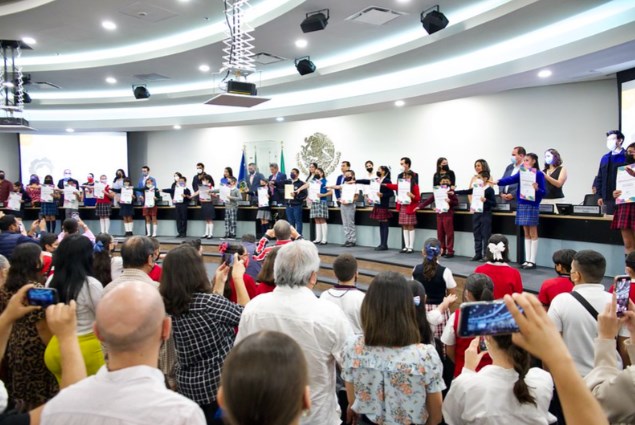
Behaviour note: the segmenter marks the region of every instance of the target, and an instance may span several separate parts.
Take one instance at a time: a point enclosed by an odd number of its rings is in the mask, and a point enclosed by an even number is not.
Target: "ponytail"
[[[431,281],[436,274],[438,266],[437,260],[438,256],[441,252],[441,244],[437,239],[433,238],[428,238],[424,243],[423,253],[424,257],[423,264],[423,273],[424,277],[427,281]]]
[[[512,341],[511,335],[499,335],[493,337],[498,347],[506,353],[512,362],[514,369],[519,375],[518,379],[515,383],[513,389],[514,397],[522,404],[531,404],[536,405],[536,401],[534,396],[532,396],[526,383],[525,378],[530,367],[531,358],[528,352],[514,344]]]
[[[494,289],[493,283],[490,277],[484,274],[480,273],[473,273],[466,278],[465,285],[465,289],[472,294],[473,298],[477,301],[493,301],[494,299],[493,293]]]

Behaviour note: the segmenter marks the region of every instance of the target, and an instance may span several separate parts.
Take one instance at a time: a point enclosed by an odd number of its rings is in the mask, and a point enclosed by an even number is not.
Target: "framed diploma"
[[[290,200],[294,199],[294,188],[293,184],[285,184],[284,187],[284,197],[286,200]]]

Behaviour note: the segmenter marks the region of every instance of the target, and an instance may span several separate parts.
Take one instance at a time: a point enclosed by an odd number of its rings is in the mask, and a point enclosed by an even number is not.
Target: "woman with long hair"
[[[58,392],[59,388],[54,376],[47,370],[44,360],[44,355],[46,344],[51,338],[51,334],[46,324],[45,312],[42,308],[28,314],[15,322],[7,343],[5,359],[9,378],[4,381],[11,399],[19,410],[31,410],[46,402]],[[0,290],[0,311],[4,311],[10,299],[19,289],[28,284],[32,284],[37,288],[42,288],[41,281],[41,248],[36,243],[25,243],[17,246],[13,253],[5,284]]]
[[[543,199],[543,203],[553,204],[560,203],[564,203],[565,196],[562,189],[568,177],[566,168],[564,167],[561,155],[556,149],[550,148],[545,151],[544,156],[545,165],[543,169],[545,180],[545,184],[546,192]],[[554,212],[558,213],[557,209],[554,208]]]
[[[464,372],[454,380],[443,404],[443,415],[447,425],[495,423],[516,423],[542,425],[555,422],[556,418],[548,412],[553,393],[553,380],[548,372],[539,368],[530,368],[531,358],[529,353],[513,343],[511,335],[483,336],[488,351],[478,352],[479,339],[475,338],[466,350]],[[492,359],[492,364],[484,367],[476,373],[476,367],[486,352]]]
[[[450,182],[450,186],[453,187],[456,185],[456,179],[455,174],[449,167],[447,158],[443,157],[438,157],[436,164],[436,171],[433,177],[433,186],[439,186],[441,183],[441,178],[445,177],[449,178]]]
[[[76,301],[77,333],[80,347],[88,375],[94,375],[104,364],[104,356],[102,351],[101,344],[93,332],[93,324],[95,320],[96,309],[102,295],[103,289],[102,283],[93,276],[93,246],[89,239],[79,234],[73,234],[63,238],[53,256],[54,273],[47,282],[47,286],[57,290],[60,302],[67,304],[72,300]],[[50,371],[61,381],[61,360],[58,339],[53,337],[47,347],[45,355],[45,362]]]
[[[385,185],[391,183],[390,176],[390,171],[387,166],[382,165],[378,168],[377,175],[377,179],[380,184],[380,192],[377,194],[380,199],[380,203],[374,205],[371,213],[370,218],[379,221],[380,239],[380,243],[374,250],[381,251],[388,250],[389,220],[392,216],[389,210],[390,198],[394,196],[394,192]],[[363,180],[357,182],[360,184],[369,184],[371,181]]]
[[[224,242],[219,245],[219,252],[222,254],[221,259],[221,264],[231,261],[230,258],[233,258],[236,253],[243,262],[245,267],[246,268],[250,260],[248,253],[244,246],[239,243],[230,243]],[[235,303],[237,302],[237,296],[232,272],[233,268],[233,264],[227,264],[229,269],[224,286],[224,290],[223,295],[229,300]],[[244,284],[250,299],[256,296],[257,292],[257,287],[255,282],[252,277],[245,273],[244,272],[243,277]]]
[[[268,253],[264,261],[261,269],[256,278],[257,283],[255,296],[273,291],[276,288],[274,272],[274,265],[277,254],[280,249],[280,246],[274,246]]]
[[[381,272],[374,278],[362,304],[361,315],[363,334],[352,337],[345,346],[343,354],[342,377],[345,381],[349,406],[348,419],[358,416],[358,424],[390,423],[395,424],[438,424],[441,420],[442,390],[446,389],[442,379],[442,365],[434,346],[422,343],[412,293],[404,276],[394,272]]]
[[[228,425],[299,425],[302,413],[310,408],[309,380],[307,363],[302,348],[290,337],[280,332],[262,331],[247,337],[235,346],[225,360],[221,377],[221,384],[218,394],[219,405],[223,408]],[[246,403],[250,408],[245,408]]]
[[[123,271],[123,267],[122,258],[113,256],[112,253],[116,246],[116,242],[110,234],[106,233],[101,233],[96,236],[96,242],[93,248],[93,275],[104,287],[113,280],[120,276]]]
[[[216,273],[214,287],[210,284],[202,258],[194,248],[188,245],[181,245],[168,252],[163,263],[163,270],[159,290],[164,300],[166,312],[172,316],[173,336],[178,360],[175,372],[178,392],[199,404],[205,413],[208,424],[219,423],[215,418],[218,409],[217,394],[220,378],[221,367],[235,340],[235,329],[239,323],[244,304],[250,299],[243,283],[244,265],[239,256],[235,254],[232,273],[239,304],[231,302],[222,295],[229,270],[226,264],[222,263]]]
[[[487,263],[479,266],[473,271],[476,273],[481,273],[490,277],[493,283],[494,287],[493,293],[494,299],[502,299],[505,294],[522,293],[523,291],[522,278],[520,272],[508,264],[509,243],[507,238],[501,234],[494,234],[489,239],[487,247]]]

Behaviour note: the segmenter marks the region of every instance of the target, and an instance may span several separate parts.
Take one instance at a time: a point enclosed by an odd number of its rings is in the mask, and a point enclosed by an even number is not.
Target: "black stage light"
[[[325,29],[328,23],[329,17],[329,9],[324,9],[319,11],[307,13],[306,18],[302,21],[301,26],[303,33],[313,32]]]
[[[151,96],[150,93],[145,85],[133,85],[133,92],[135,99],[139,100],[143,99],[147,99]]]
[[[437,5],[420,13],[421,14],[421,22],[424,28],[428,34],[432,34],[443,29],[447,26],[449,22],[447,18],[444,14],[439,11],[439,6]]]
[[[307,57],[303,57],[295,59],[295,64],[296,68],[300,75],[304,75],[312,73],[316,70],[315,64],[311,61],[309,56],[305,56]]]

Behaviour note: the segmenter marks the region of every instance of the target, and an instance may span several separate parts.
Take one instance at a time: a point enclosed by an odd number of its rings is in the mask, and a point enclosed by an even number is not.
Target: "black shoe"
[[[445,256],[443,257],[448,258],[453,258],[454,256],[454,254],[445,254]]]
[[[388,247],[386,246],[381,245],[377,247],[373,250],[378,251],[384,251],[388,250]]]
[[[411,254],[415,251],[414,250],[410,248],[408,248],[406,252],[406,253]]]
[[[328,242],[324,241],[320,242],[319,241],[319,245],[322,245],[323,246],[328,244]]]
[[[212,239],[212,237],[213,236],[209,235],[205,238],[208,239]]]
[[[400,253],[408,253],[408,248],[404,248],[402,249],[401,249]]]
[[[479,261],[483,259],[484,258],[480,255],[474,255],[476,256],[472,257],[470,261]]]

